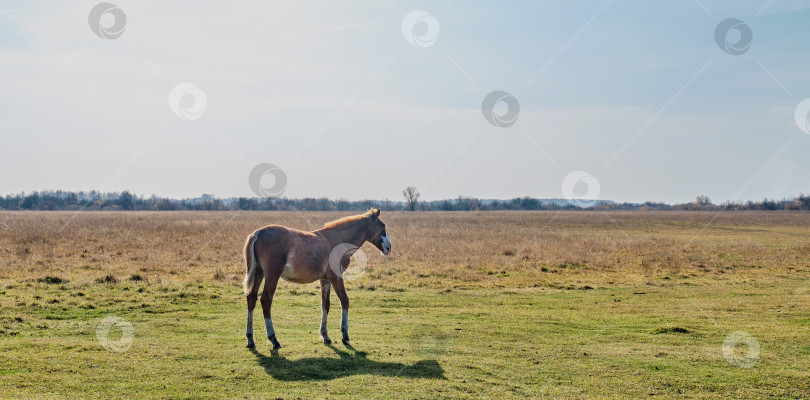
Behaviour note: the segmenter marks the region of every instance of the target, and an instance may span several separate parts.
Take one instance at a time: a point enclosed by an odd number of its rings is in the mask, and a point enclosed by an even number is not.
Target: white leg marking
[[[275,336],[274,328],[273,327],[272,318],[266,318],[264,319],[268,338]]]
[[[323,337],[327,335],[327,314],[328,316],[326,309],[322,307],[322,317],[320,327],[320,333]]]
[[[344,335],[344,337],[347,335],[348,331],[348,310],[344,308],[342,309],[341,324],[341,330]]]

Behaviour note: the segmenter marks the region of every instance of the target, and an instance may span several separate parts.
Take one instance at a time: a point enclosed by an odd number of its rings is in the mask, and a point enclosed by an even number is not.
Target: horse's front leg
[[[348,317],[349,301],[342,277],[335,277],[330,280],[340,301],[342,310],[341,323],[342,341],[344,345],[349,345],[348,324]]]
[[[320,327],[320,335],[323,340],[324,344],[331,344],[331,340],[328,336],[327,331],[327,318],[330,307],[330,291],[331,285],[329,281],[324,279],[320,281],[322,296],[322,317]]]

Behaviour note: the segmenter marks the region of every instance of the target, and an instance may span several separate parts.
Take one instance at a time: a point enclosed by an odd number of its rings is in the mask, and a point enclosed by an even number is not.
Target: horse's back
[[[272,244],[278,246],[284,246],[288,247],[297,244],[296,242],[303,242],[303,243],[320,241],[320,239],[317,235],[311,232],[304,231],[280,225],[268,225],[255,231],[252,235],[258,235],[257,239],[268,244]]]
[[[280,273],[284,279],[296,282],[309,282],[319,279],[323,271],[322,264],[328,254],[328,247],[324,245],[322,238],[316,234],[279,225],[268,225],[254,232],[256,239],[257,256],[262,264],[268,264],[269,269]]]

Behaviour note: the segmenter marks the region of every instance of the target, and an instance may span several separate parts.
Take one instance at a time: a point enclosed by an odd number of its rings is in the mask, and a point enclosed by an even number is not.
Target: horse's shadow
[[[319,357],[304,358],[292,361],[279,354],[278,350],[273,350],[269,357],[252,348],[250,350],[256,357],[258,362],[265,370],[267,374],[279,380],[286,381],[299,381],[328,380],[347,376],[364,374],[386,376],[397,376],[413,378],[422,378],[445,379],[444,372],[436,360],[423,360],[410,365],[401,363],[372,361],[366,358],[366,353],[355,351],[353,354],[339,349],[331,345],[326,345],[338,354],[340,358]]]

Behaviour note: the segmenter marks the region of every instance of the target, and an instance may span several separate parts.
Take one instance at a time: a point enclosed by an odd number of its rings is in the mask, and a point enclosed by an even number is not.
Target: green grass
[[[349,282],[351,347],[322,345],[317,335],[320,314],[318,286],[281,283],[273,306],[276,331],[283,348],[275,353],[266,341],[260,312],[256,316],[257,349],[244,348],[245,302],[237,285],[203,282],[168,284],[122,279],[117,283],[73,283],[49,279],[5,283],[0,293],[0,398],[522,398],[546,397],[569,398],[802,398],[810,395],[810,324],[808,320],[808,280],[791,277],[768,282],[688,284],[675,281],[660,285],[582,289],[520,288],[361,290],[358,282]],[[733,331],[746,331],[761,343],[760,359],[750,368],[735,367],[724,358],[721,344]],[[118,353],[105,349],[96,338],[96,326],[109,315],[123,318],[134,326],[134,339],[128,351]],[[329,325],[332,339],[339,338],[339,308],[335,299]],[[110,339],[117,340],[121,330],[112,329]]]
[[[273,353],[265,339],[260,311],[255,317],[257,350],[244,349],[245,302],[239,285],[245,272],[241,251],[245,236],[262,224],[275,223],[311,230],[347,213],[247,212],[108,213],[0,212],[0,363],[0,398],[497,398],[810,398],[810,212],[685,213],[649,212],[580,213],[576,212],[382,213],[394,242],[394,252],[386,258],[367,244],[368,268],[360,279],[349,282],[351,347],[323,345],[318,337],[320,298],[317,285],[280,284],[274,304],[274,323],[283,348]],[[96,337],[97,326],[109,315],[131,322],[135,339],[125,352],[108,351]],[[736,366],[724,358],[723,343],[731,333],[744,331],[760,343],[760,355],[749,369]],[[339,340],[339,304],[333,295],[330,335]],[[732,347],[735,357],[746,355],[747,346]],[[109,339],[116,341],[123,331],[113,328]]]

